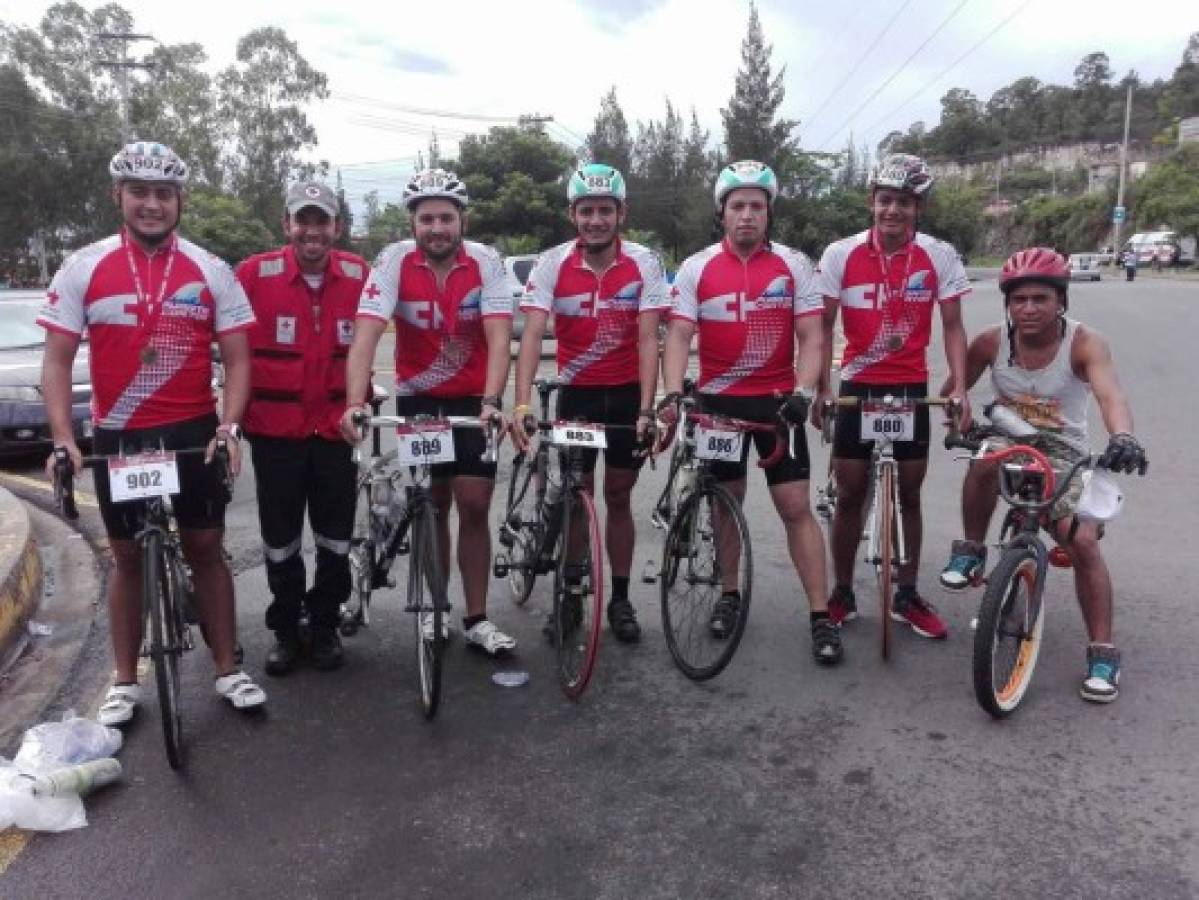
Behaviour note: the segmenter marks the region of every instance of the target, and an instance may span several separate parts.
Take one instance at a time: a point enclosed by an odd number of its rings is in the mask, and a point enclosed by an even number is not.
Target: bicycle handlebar
[[[1025,500],[1012,494],[1003,478],[999,480],[1000,492],[1006,502],[1013,506],[1032,512],[1040,512],[1053,506],[1066,494],[1076,474],[1085,468],[1094,468],[1099,458],[1096,454],[1083,456],[1071,465],[1060,478],[1053,468],[1051,462],[1044,452],[1027,443],[1018,443],[986,453],[981,453],[988,437],[1000,437],[1011,440],[1009,436],[998,429],[984,426],[972,425],[965,434],[948,434],[943,441],[946,449],[962,449],[970,452],[974,459],[1000,463],[1014,456],[1032,457],[1033,462],[1027,467],[1043,475],[1042,497],[1040,501]],[[1050,435],[1042,434],[1037,436],[1049,438]]]
[[[421,430],[433,430],[447,427],[454,428],[477,428],[486,430],[486,442],[480,458],[483,462],[497,462],[498,446],[495,437],[497,424],[502,420],[498,414],[493,416],[485,424],[478,416],[436,416],[425,414],[420,414],[413,416],[372,415],[363,410],[357,410],[352,415],[351,420],[364,439],[369,429],[397,428],[411,426]],[[354,447],[353,457],[355,464],[361,460],[361,445]]]

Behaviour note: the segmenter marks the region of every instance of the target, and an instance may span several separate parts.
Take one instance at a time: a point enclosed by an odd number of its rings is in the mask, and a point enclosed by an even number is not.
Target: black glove
[[[521,418],[521,426],[527,435],[532,436],[537,432],[538,422],[536,417],[530,412],[524,414]]]
[[[1134,471],[1143,476],[1148,469],[1148,461],[1144,450],[1133,435],[1125,433],[1116,433],[1110,437],[1108,445],[1097,463],[1099,467],[1115,472],[1130,474]]]
[[[800,392],[791,392],[786,398],[779,411],[782,418],[792,426],[803,426],[806,422],[813,397]]]

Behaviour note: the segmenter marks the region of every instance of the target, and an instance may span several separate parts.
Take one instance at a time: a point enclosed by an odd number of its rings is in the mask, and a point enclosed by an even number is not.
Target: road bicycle
[[[1077,449],[1048,432],[1020,436],[994,423],[970,428],[966,434],[946,436],[946,448],[968,450],[971,460],[1001,463],[999,490],[1008,507],[1000,530],[998,562],[984,580],[986,585],[975,628],[972,664],[973,685],[977,702],[995,718],[1004,718],[1016,710],[1028,690],[1041,646],[1044,623],[1043,604],[1046,577],[1050,565],[1069,565],[1069,558],[1049,549],[1040,534],[1046,523],[1045,513],[1065,495],[1076,476],[1094,469],[1100,457],[1092,455],[1080,456]],[[1048,452],[1076,460],[1063,472],[1055,472]],[[997,437],[1003,443],[997,450],[988,443]]]
[[[485,427],[477,417],[389,416],[362,413],[354,414],[353,423],[363,434],[372,429],[375,435],[370,462],[360,468],[356,484],[357,502],[350,544],[351,598],[342,611],[339,631],[348,638],[370,622],[369,606],[373,592],[396,585],[390,569],[398,556],[408,555],[409,563],[404,611],[412,613],[422,709],[426,720],[436,716],[442,693],[442,674],[450,608],[447,596],[447,570],[436,527],[436,507],[430,490],[431,466],[454,460],[453,429]],[[484,462],[494,462],[496,455],[494,428],[487,426],[487,442],[481,457]],[[395,429],[397,446],[382,453],[378,436],[383,429]],[[360,446],[354,452],[355,463],[362,463]]]
[[[739,462],[743,442],[753,431],[777,434],[774,450],[756,464],[765,469],[779,462],[788,448],[785,423],[767,424],[699,412],[692,384],[687,383],[679,403],[678,435],[666,484],[651,513],[651,523],[666,532],[656,579],[659,583],[661,611],[666,644],[678,669],[691,680],[702,681],[716,677],[731,661],[744,634],[752,598],[753,564],[751,541],[745,516],[735,497],[715,477],[709,468],[714,461]],[[724,595],[737,590],[740,602],[730,602]]]
[[[880,648],[883,659],[890,658],[893,588],[902,567],[909,562],[899,501],[899,469],[894,453],[895,442],[915,439],[916,406],[944,407],[950,420],[957,418],[957,400],[940,397],[905,398],[888,394],[878,398],[840,397],[825,402],[823,410],[823,436],[826,444],[832,444],[836,407],[858,408],[861,416],[860,439],[873,441],[867,477],[867,493],[863,508],[867,510],[863,538],[867,543],[864,561],[874,568],[879,589],[881,620]],[[831,458],[828,484],[818,491],[816,507],[819,514],[831,523],[838,492]]]
[[[599,650],[604,594],[604,555],[602,534],[592,494],[585,484],[584,451],[605,449],[607,432],[624,426],[601,425],[580,421],[557,421],[550,419],[550,397],[561,386],[557,378],[540,378],[532,382],[539,396],[540,416],[536,421],[537,449],[517,454],[510,474],[507,499],[497,535],[501,546],[492,563],[496,578],[507,578],[514,602],[521,606],[528,600],[538,575],[554,573],[550,637],[555,646],[558,682],[566,696],[577,701],[590,682]]]
[[[190,626],[197,619],[189,599],[192,592],[191,576],[184,559],[169,495],[180,491],[176,458],[204,454],[207,448],[199,447],[170,451],[124,453],[111,456],[84,456],[82,465],[96,469],[101,477],[108,477],[113,503],[136,503],[138,525],[133,536],[141,551],[143,630],[142,656],[151,659],[154,670],[166,755],[172,769],[181,769],[185,761],[180,680],[181,655],[194,647]],[[79,516],[74,494],[74,476],[68,451],[61,447],[54,449],[54,497],[65,518],[75,520]],[[213,464],[219,467],[225,490],[231,494],[227,446],[219,439]]]

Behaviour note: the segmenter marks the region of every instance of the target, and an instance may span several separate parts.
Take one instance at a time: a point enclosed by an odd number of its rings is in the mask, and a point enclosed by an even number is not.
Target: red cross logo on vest
[[[366,288],[365,293],[368,298],[372,300],[376,298],[381,292],[377,286],[373,282]]]

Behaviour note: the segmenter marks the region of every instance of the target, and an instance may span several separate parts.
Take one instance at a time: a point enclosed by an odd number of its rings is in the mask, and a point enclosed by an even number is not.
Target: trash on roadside
[[[54,629],[52,625],[35,621],[30,619],[27,625],[27,629],[30,635],[36,637],[44,637],[52,635]]]
[[[518,687],[527,684],[529,680],[529,673],[525,671],[498,671],[492,674],[492,679],[495,684],[506,687]]]
[[[120,778],[122,765],[111,756],[121,748],[121,732],[79,717],[69,710],[61,721],[42,723],[27,730],[12,762],[0,757],[0,830],[13,825],[26,830],[56,832],[83,827],[87,824],[81,797]]]

